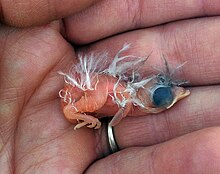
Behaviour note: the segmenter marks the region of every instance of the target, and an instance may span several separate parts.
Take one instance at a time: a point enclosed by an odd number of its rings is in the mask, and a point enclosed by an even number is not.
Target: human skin
[[[113,173],[144,173],[157,174],[165,173],[174,174],[191,173],[195,174],[220,173],[220,111],[219,107],[220,99],[220,19],[220,3],[216,0],[174,1],[119,1],[101,1],[82,12],[74,15],[73,13],[82,9],[86,4],[81,5],[75,10],[69,7],[73,0],[61,6],[52,5],[54,1],[45,1],[45,15],[40,15],[37,0],[29,1],[28,5],[23,7],[25,1],[19,1],[20,8],[24,10],[23,15],[16,16],[12,0],[1,1],[1,12],[4,17],[4,22],[13,26],[35,26],[37,27],[19,29],[2,25],[0,29],[0,168],[2,173],[80,173],[92,174]],[[190,87],[191,95],[178,103],[168,111],[155,115],[126,117],[120,124],[115,127],[115,136],[121,150],[117,153],[103,157],[109,150],[106,137],[106,128],[105,124],[98,131],[85,128],[74,131],[72,125],[64,119],[60,106],[60,100],[57,93],[63,86],[63,78],[56,72],[60,70],[65,71],[76,59],[75,51],[87,52],[109,50],[110,55],[114,55],[126,41],[134,46],[127,52],[140,56],[145,56],[153,50],[152,54],[148,61],[151,65],[160,64],[160,55],[165,54],[169,62],[178,63],[188,62],[180,72],[179,76],[190,81]],[[66,17],[61,21],[57,20],[46,25],[36,26],[62,17]],[[53,6],[55,11],[52,19],[49,10]],[[76,50],[66,40],[78,45]],[[39,13],[37,19],[34,13]]]

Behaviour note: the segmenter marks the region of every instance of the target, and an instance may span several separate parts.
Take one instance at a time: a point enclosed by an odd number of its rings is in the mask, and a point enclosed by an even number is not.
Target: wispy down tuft
[[[95,90],[95,88],[98,82],[98,73],[100,73],[104,71],[104,68],[102,67],[105,67],[107,63],[107,53],[96,55],[92,53],[93,54],[83,56],[78,54],[79,62],[80,63],[74,64],[69,73],[58,72],[59,74],[64,76],[65,78],[65,82],[72,85],[73,86],[75,86],[80,89],[84,91],[89,90]]]

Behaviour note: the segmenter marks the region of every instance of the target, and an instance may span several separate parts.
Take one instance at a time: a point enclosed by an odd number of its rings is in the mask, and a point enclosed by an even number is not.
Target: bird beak
[[[167,107],[167,109],[171,108],[175,103],[184,98],[188,96],[189,94],[190,96],[190,91],[185,89],[182,87],[174,87],[174,89],[173,89],[175,97],[171,105]]]

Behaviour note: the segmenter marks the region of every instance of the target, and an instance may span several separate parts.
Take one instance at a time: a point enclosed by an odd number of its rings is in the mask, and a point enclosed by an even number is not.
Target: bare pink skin
[[[87,127],[96,129],[100,128],[101,124],[101,122],[94,116],[90,115],[93,113],[93,115],[95,114],[99,114],[99,118],[101,114],[116,115],[115,117],[115,121],[112,122],[112,126],[116,124],[131,111],[131,103],[128,103],[128,104],[124,110],[123,108],[123,113],[120,112],[122,111],[118,108],[117,104],[113,103],[112,99],[110,95],[113,95],[113,91],[114,85],[117,81],[117,79],[106,75],[100,75],[98,76],[99,82],[96,86],[96,90],[90,90],[84,91],[80,90],[76,87],[70,86],[72,85],[67,85],[64,87],[64,91],[69,90],[67,91],[71,93],[71,96],[72,100],[75,100],[74,104],[68,104],[63,101],[61,98],[61,102],[64,114],[67,120],[73,123],[76,123],[76,120],[82,121],[76,125],[74,129],[80,128],[88,124],[92,124],[87,126]],[[119,92],[125,90],[125,88],[122,84],[118,86],[116,90]],[[125,97],[128,98],[130,97],[128,93],[124,93]],[[117,96],[120,98],[120,95]],[[108,110],[105,109],[108,108]]]
[[[142,108],[133,106],[131,102],[128,102],[124,108],[120,108],[112,99],[113,93],[113,89],[116,82],[117,84],[117,79],[107,75],[98,75],[99,82],[97,84],[95,90],[88,90],[84,91],[68,84],[63,88],[63,91],[69,92],[71,99],[68,99],[75,102],[69,103],[65,102],[63,98],[61,98],[61,103],[65,118],[72,123],[76,123],[78,120],[78,124],[73,129],[78,129],[84,126],[91,128],[98,129],[101,127],[101,122],[97,119],[104,116],[114,116],[110,123],[111,127],[117,125],[122,119],[128,115],[132,115],[132,111],[134,114],[134,110],[139,110],[139,113],[135,115],[144,115],[152,113],[159,113],[171,107],[178,101],[184,98],[190,94],[189,90],[185,90],[184,88],[180,87],[174,87],[173,90],[175,98],[172,104],[167,108],[158,108],[153,105],[150,99],[150,93],[146,93],[145,90],[141,89],[137,92],[140,100],[143,101],[145,108]],[[123,99],[119,93],[126,90],[125,84],[121,83],[116,89],[116,93],[118,94],[118,99]],[[123,93],[124,97],[127,99],[131,98],[130,93]],[[149,87],[154,83],[150,83],[144,87]]]

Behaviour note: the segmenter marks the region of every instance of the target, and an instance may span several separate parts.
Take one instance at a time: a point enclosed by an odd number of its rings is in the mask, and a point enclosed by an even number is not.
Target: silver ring
[[[107,127],[107,132],[109,145],[112,153],[118,152],[119,150],[119,148],[115,139],[113,127],[109,125],[110,119],[109,119]]]

